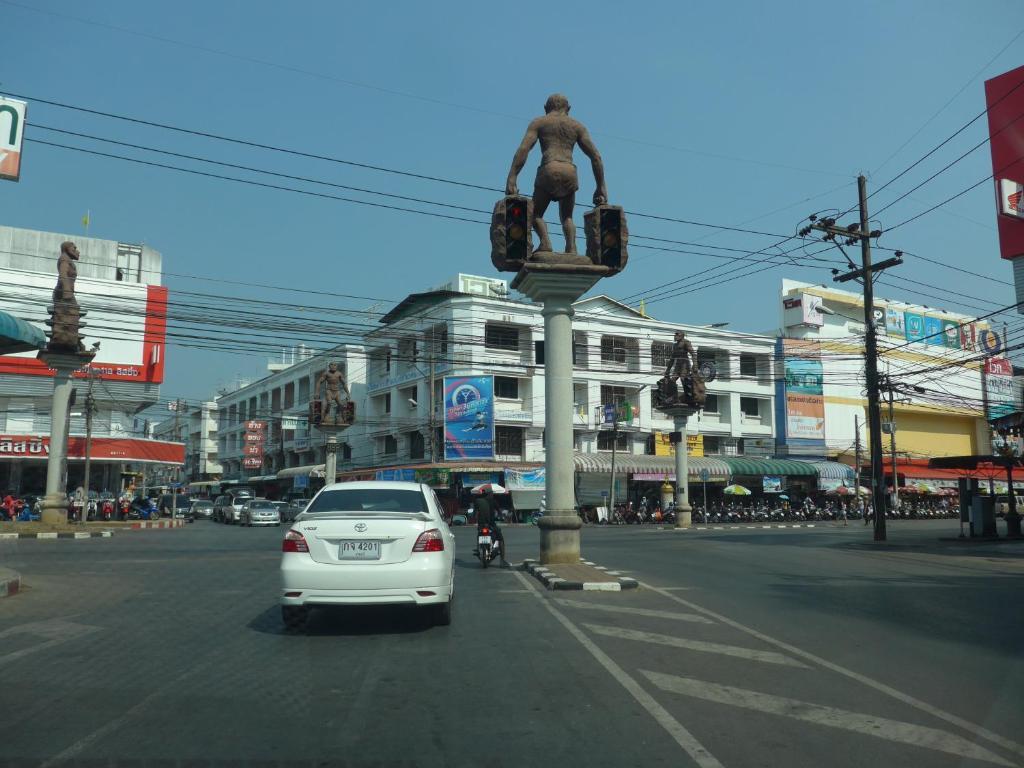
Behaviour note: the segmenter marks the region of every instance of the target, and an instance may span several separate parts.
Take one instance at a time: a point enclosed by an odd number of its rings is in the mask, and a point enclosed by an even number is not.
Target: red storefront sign
[[[183,464],[185,456],[184,444],[159,441],[124,438],[93,437],[91,448],[91,459],[96,460],[166,463],[171,464]],[[44,436],[0,435],[0,458],[38,459],[43,460],[49,456],[49,438]],[[84,459],[86,438],[79,436],[70,436],[68,442],[68,458],[73,459]]]
[[[249,469],[258,469],[262,467],[263,460],[262,456],[256,457],[245,456],[242,460],[242,467]]]
[[[1021,151],[1024,141],[1024,65],[986,81],[985,88],[994,184],[997,197],[997,221],[1001,256],[1007,260],[1024,256],[1024,156]]]

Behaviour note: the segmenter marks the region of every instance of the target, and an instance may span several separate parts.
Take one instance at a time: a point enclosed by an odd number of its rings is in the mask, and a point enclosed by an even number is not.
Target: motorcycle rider
[[[493,490],[489,487],[474,500],[473,504],[478,530],[484,526],[490,527],[494,539],[499,546],[500,567],[505,568],[511,567],[507,559],[506,544],[501,530],[496,523],[495,506]]]

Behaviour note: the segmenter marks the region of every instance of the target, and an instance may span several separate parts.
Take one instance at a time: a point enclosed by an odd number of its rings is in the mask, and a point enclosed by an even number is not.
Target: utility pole
[[[615,480],[617,449],[618,421],[618,405],[614,404],[613,418],[612,425],[613,444],[611,460],[611,474],[609,486],[608,501],[608,523],[610,524],[613,520],[615,500]]]
[[[171,509],[171,524],[173,527],[176,513],[177,487],[176,483],[180,480],[180,469],[176,467],[172,470],[171,491],[172,504]],[[176,441],[185,442],[180,433],[180,414],[182,407],[187,404],[181,399],[174,400],[174,436]]]
[[[860,242],[862,267],[858,268],[851,263],[852,271],[842,274],[833,269],[834,280],[839,283],[862,278],[865,330],[865,372],[868,407],[869,448],[872,478],[871,482],[872,504],[874,511],[874,541],[886,541],[886,501],[881,430],[880,393],[878,370],[877,336],[874,320],[873,289],[874,273],[902,264],[902,252],[897,251],[894,257],[872,265],[871,239],[881,236],[881,230],[870,230],[867,202],[867,180],[862,174],[858,179],[859,207],[859,222],[845,226],[837,225],[836,219],[811,217],[811,225],[800,230],[800,235],[805,236],[812,230],[824,232],[824,240],[833,242],[846,255],[836,238],[844,239],[847,246]]]
[[[430,459],[431,463],[437,462],[437,445],[435,419],[435,363],[433,337],[433,332],[432,337],[430,357],[428,363],[429,386],[428,421],[428,435],[430,450]]]
[[[81,521],[85,523],[88,519],[91,464],[92,432],[93,416],[96,410],[93,392],[94,373],[87,368],[88,385],[85,403],[86,437],[85,446],[83,492],[84,496]]]
[[[896,440],[896,428],[894,416],[894,389],[891,382],[887,376],[889,429],[890,437],[890,446],[892,466],[892,482],[893,486],[892,497],[894,509],[898,508],[898,500],[899,502],[898,489],[897,457]]]
[[[861,476],[861,452],[860,429],[859,415],[854,413],[855,431],[855,495],[860,498]]]

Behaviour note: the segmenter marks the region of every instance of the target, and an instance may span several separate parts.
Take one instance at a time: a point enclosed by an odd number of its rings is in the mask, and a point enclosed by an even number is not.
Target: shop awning
[[[42,330],[28,322],[6,312],[0,311],[0,355],[39,350],[43,349],[47,342],[46,336]]]
[[[307,476],[313,478],[323,478],[325,471],[325,464],[318,464],[316,465],[308,465],[286,468],[281,470],[273,477],[278,480],[288,479],[300,476]]]
[[[633,475],[636,480],[654,480],[675,479],[675,459],[671,456],[661,456],[622,454],[617,454],[615,464],[616,475]],[[690,457],[688,461],[688,472],[691,479],[699,479],[701,469],[708,469],[710,481],[727,479],[731,473],[727,464],[719,459],[704,457]],[[611,453],[575,453],[575,471],[583,473],[611,473]]]
[[[731,470],[733,476],[804,476],[815,477],[819,474],[812,463],[794,460],[749,458],[741,457],[725,457],[723,460]]]
[[[814,468],[819,478],[823,480],[853,481],[855,476],[854,468],[848,465],[839,462],[829,461],[808,462],[800,461]]]

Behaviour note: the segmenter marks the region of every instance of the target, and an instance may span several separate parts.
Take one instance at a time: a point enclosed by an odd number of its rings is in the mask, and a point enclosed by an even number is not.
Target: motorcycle
[[[480,526],[478,529],[478,543],[474,554],[481,562],[483,568],[486,569],[491,561],[500,555],[500,543],[494,538],[492,529],[488,526]]]

